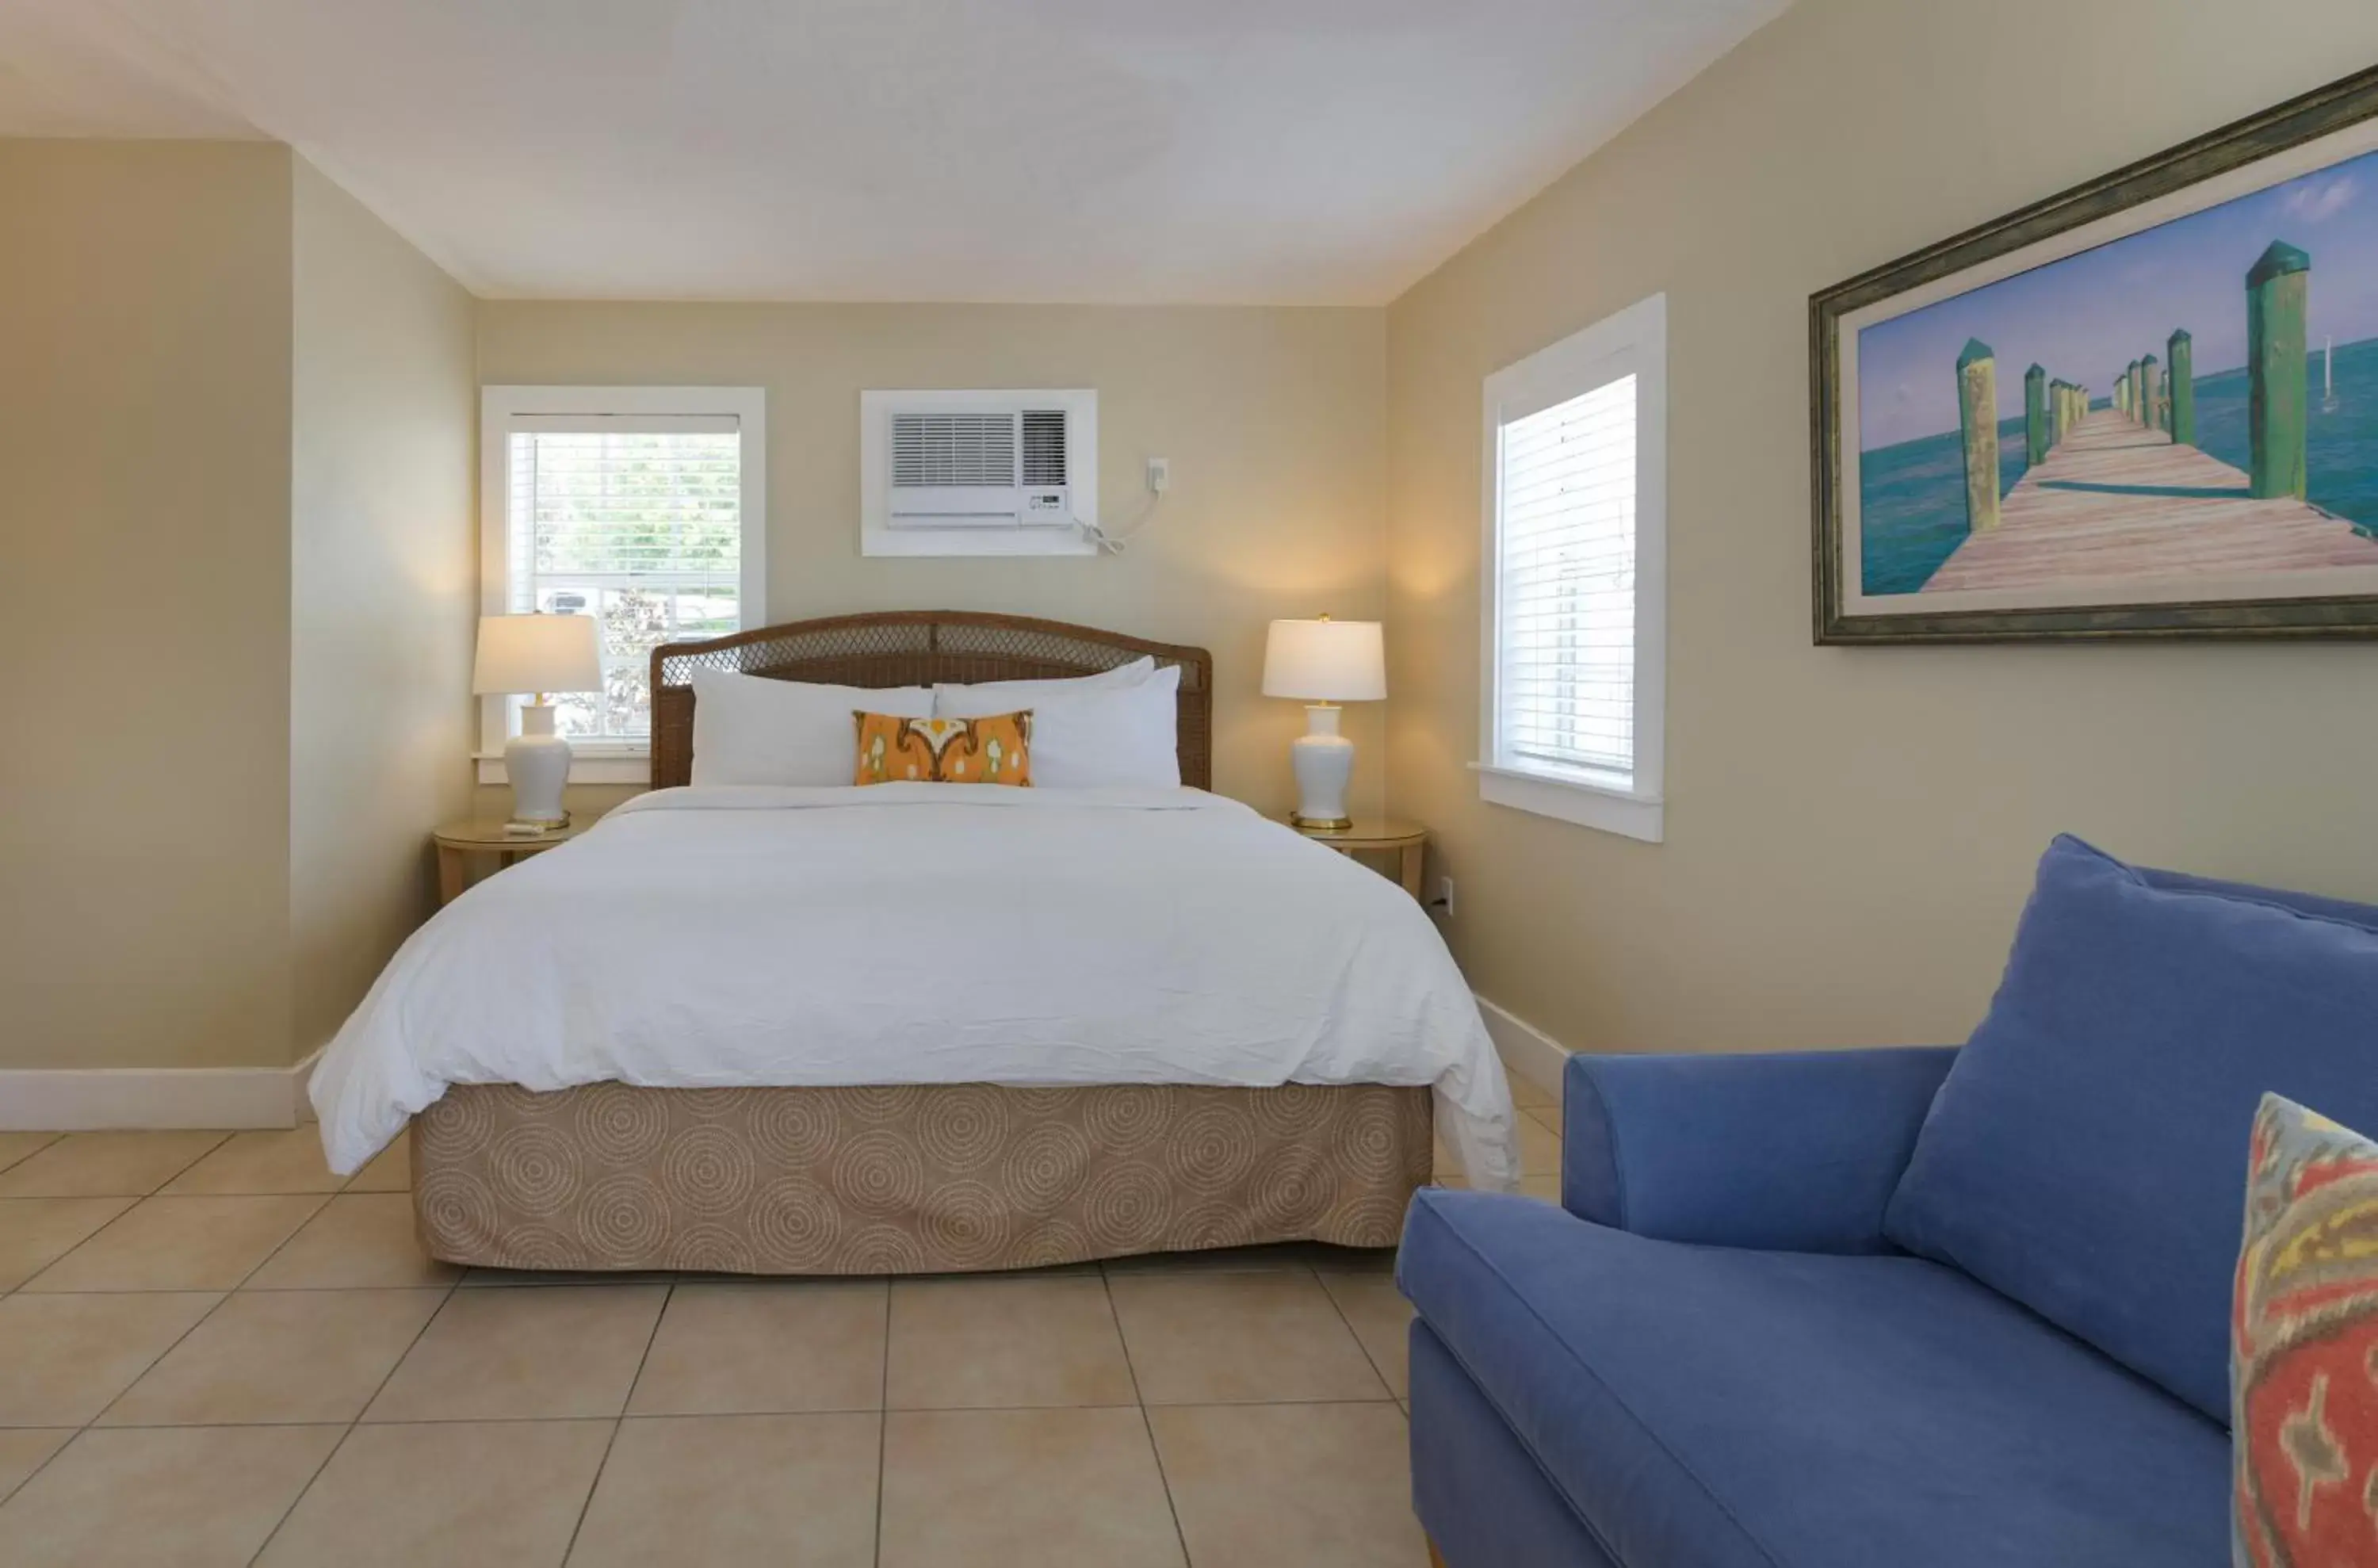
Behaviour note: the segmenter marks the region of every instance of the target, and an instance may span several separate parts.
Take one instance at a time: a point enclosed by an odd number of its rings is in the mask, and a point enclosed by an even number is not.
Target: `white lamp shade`
[[[1265,695],[1316,702],[1377,701],[1387,696],[1382,627],[1375,621],[1340,621],[1324,618],[1314,620],[1277,620],[1270,622],[1262,689]]]
[[[516,614],[480,618],[472,692],[481,694],[592,692],[602,688],[595,619],[590,616],[569,614]]]

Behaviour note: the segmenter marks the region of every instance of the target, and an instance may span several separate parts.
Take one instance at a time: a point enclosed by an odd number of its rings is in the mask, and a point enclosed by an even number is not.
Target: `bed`
[[[582,835],[473,889],[414,934],[327,1051],[310,1086],[332,1168],[352,1171],[410,1122],[417,1228],[431,1255],[455,1263],[523,1269],[833,1274],[975,1271],[1288,1240],[1387,1247],[1443,1134],[1483,1186],[1515,1179],[1509,1093],[1471,996],[1427,917],[1394,884],[1210,792],[1212,661],[1207,652],[1050,621],[962,612],[890,612],[801,622],[655,651],[652,790]],[[692,787],[697,669],[874,689],[1090,675],[1147,657],[1177,675],[1178,789],[1020,790],[897,782],[864,788]]]

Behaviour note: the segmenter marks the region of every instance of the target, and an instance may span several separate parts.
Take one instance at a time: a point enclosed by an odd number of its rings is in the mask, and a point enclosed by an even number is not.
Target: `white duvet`
[[[865,788],[691,788],[635,797],[586,834],[474,887],[412,935],[324,1054],[310,1083],[330,1167],[354,1172],[450,1084],[503,1081],[546,1091],[607,1080],[665,1087],[990,1082],[1008,1085],[1379,1083],[1435,1086],[1439,1124],[1476,1187],[1510,1188],[1518,1174],[1509,1091],[1471,993],[1427,915],[1392,882],[1228,800],[1194,790],[1054,790],[895,784]]]

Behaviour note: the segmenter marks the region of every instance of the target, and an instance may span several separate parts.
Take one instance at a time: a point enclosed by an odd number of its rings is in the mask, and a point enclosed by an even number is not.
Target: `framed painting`
[[[2378,637],[2378,69],[2372,69],[1824,291],[1811,298],[1816,641],[1824,645],[2194,636]]]

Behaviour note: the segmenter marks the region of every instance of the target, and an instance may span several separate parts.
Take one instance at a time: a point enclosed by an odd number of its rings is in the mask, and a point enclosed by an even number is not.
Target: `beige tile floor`
[[[351,1182],[327,1173],[313,1128],[287,1132],[0,1135],[0,1568],[54,1564],[696,1564],[1240,1568],[1418,1568],[1427,1561],[1407,1490],[1404,1333],[1410,1317],[1380,1255],[1298,1247],[1138,1260],[1015,1275],[891,1280],[555,1279],[444,1267],[417,1250],[402,1143]],[[1553,1196],[1560,1151],[1551,1100],[1520,1085],[1528,1191]]]

